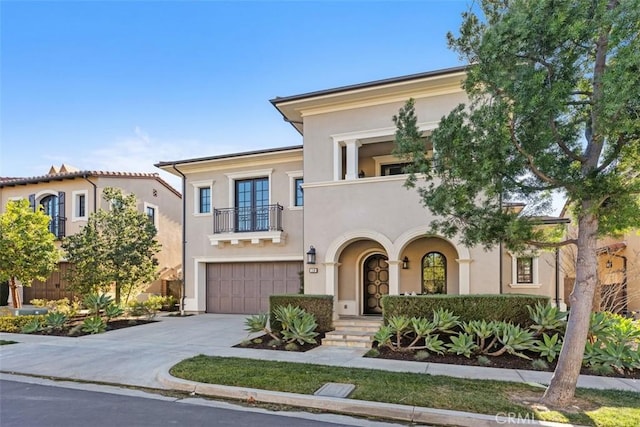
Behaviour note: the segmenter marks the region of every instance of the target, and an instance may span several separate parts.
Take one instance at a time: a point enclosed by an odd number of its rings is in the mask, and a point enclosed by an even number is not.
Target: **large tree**
[[[62,246],[67,255],[67,259],[72,265],[69,277],[71,289],[83,294],[107,290],[114,284],[117,304],[123,299],[125,303],[157,278],[157,260],[154,256],[160,251],[160,246],[156,239],[157,231],[153,223],[148,216],[137,209],[137,201],[134,195],[123,195],[119,189],[105,188],[102,198],[109,203],[109,209],[101,209],[91,214],[86,225],[80,232],[66,238]]]
[[[60,259],[60,253],[55,244],[55,237],[49,230],[50,217],[41,210],[33,210],[30,206],[29,201],[24,200],[10,201],[6,206],[6,211],[0,215],[0,282],[8,281],[14,308],[21,308],[21,302],[17,292],[18,282],[25,286],[31,286],[33,280],[45,280],[56,267]]]
[[[412,100],[396,115],[398,153],[410,160],[408,186],[418,186],[424,205],[444,219],[432,224],[433,229],[448,236],[459,234],[465,244],[490,247],[502,242],[517,251],[531,245],[541,248],[575,244],[577,254],[576,283],[570,298],[571,314],[558,364],[543,400],[545,404],[565,406],[573,399],[586,341],[597,276],[596,238],[600,235],[640,225],[640,44],[640,0],[481,0],[476,12],[465,12],[459,35],[448,34],[449,45],[470,63],[464,85],[470,101],[468,105],[460,105],[442,120],[431,136],[435,154],[432,159],[424,157],[425,143],[417,129]],[[567,198],[578,230],[576,239],[554,239],[544,234],[534,218],[549,211],[550,197],[554,192]],[[504,201],[522,201],[527,203],[527,209],[520,214],[504,209]]]

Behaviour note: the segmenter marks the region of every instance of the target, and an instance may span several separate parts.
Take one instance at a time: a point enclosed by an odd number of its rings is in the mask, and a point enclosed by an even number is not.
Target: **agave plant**
[[[388,321],[388,325],[394,333],[395,337],[395,342],[394,344],[399,350],[402,346],[402,340],[403,336],[409,332],[409,328],[411,321],[408,317],[404,316],[391,316]]]
[[[116,318],[123,315],[125,311],[122,307],[114,303],[111,303],[105,307],[104,310],[104,314],[106,322],[108,323],[111,319]]]
[[[531,320],[535,323],[529,327],[534,330],[537,336],[546,331],[563,331],[566,327],[566,323],[567,313],[561,311],[556,307],[549,304],[536,303],[535,307],[528,306],[526,307],[529,313]]]
[[[269,335],[275,340],[280,340],[280,337],[271,330],[267,325],[269,318],[268,313],[263,313],[259,314],[250,316],[245,319],[245,329],[250,333],[255,333],[262,332]]]
[[[461,328],[467,333],[475,336],[477,340],[478,350],[482,353],[486,352],[496,343],[498,330],[498,322],[492,321],[488,322],[484,320],[475,320],[463,323]],[[487,339],[493,336],[493,340],[487,343]]]
[[[407,348],[412,349],[417,348],[416,345],[421,339],[423,339],[433,332],[435,331],[435,324],[427,319],[426,318],[422,318],[412,317],[410,321],[411,332],[414,334],[414,338]]]
[[[111,296],[105,293],[100,294],[90,294],[86,296],[83,301],[83,305],[90,309],[94,315],[99,315],[100,311],[104,309],[111,304],[113,300]]]
[[[291,326],[295,318],[296,319],[302,317],[305,312],[305,310],[297,306],[290,305],[284,306],[277,306],[273,312],[276,319],[281,325],[281,330],[288,330]]]
[[[491,353],[486,354],[490,356],[500,356],[506,352],[526,359],[531,359],[520,351],[531,349],[534,341],[533,332],[530,331],[523,328],[518,325],[514,325],[510,323],[506,323],[499,326],[498,341],[503,347]]]
[[[425,338],[425,348],[430,351],[439,355],[443,355],[446,350],[445,346],[443,341],[439,339],[439,334],[430,335]]]
[[[455,354],[459,355],[463,355],[468,358],[471,356],[471,355],[478,347],[473,338],[470,334],[466,333],[461,333],[455,336],[451,336],[451,343],[445,345],[450,349],[448,351]]]
[[[373,338],[374,341],[377,342],[379,347],[386,346],[391,349],[395,350],[391,340],[392,336],[393,338],[394,333],[391,327],[387,325],[383,325],[375,334]]]
[[[454,315],[452,311],[447,309],[439,308],[433,312],[433,322],[436,326],[437,330],[444,333],[452,333],[455,331],[453,329],[460,324],[459,320],[459,316]]]
[[[43,330],[43,327],[41,323],[41,319],[38,317],[34,317],[23,325],[21,328],[21,333],[28,334],[35,333]]]
[[[291,319],[291,322],[287,328],[282,330],[283,340],[288,343],[296,342],[301,345],[307,343],[315,345],[316,341],[315,337],[319,334],[315,330],[318,326],[315,320],[315,316],[310,313],[306,313],[303,309],[303,313],[301,316]]]
[[[84,319],[82,326],[82,331],[87,332],[91,334],[103,333],[106,329],[106,324],[103,319],[99,316],[92,316]]]
[[[60,312],[48,312],[44,319],[45,321],[45,326],[47,329],[58,330],[62,329],[65,325],[69,318],[64,314]]]
[[[543,332],[542,339],[535,341],[532,346],[531,349],[539,353],[541,357],[546,357],[548,362],[553,362],[558,356],[561,350],[562,345],[562,341],[559,334],[557,333],[551,336],[550,336]]]

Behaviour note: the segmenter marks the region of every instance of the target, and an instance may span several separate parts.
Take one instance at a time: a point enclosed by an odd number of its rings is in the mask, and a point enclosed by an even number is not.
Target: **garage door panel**
[[[207,264],[207,312],[250,314],[269,311],[269,296],[273,294],[288,293],[297,293],[299,289],[299,272],[303,267],[302,262],[263,262],[259,263],[241,263]]]

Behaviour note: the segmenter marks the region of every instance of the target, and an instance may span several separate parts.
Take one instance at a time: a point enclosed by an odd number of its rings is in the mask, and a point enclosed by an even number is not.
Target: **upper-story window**
[[[47,194],[39,198],[38,204],[46,215],[48,215],[51,219],[49,226],[50,232],[56,236],[56,238],[60,239],[65,236],[65,223],[66,219],[65,214],[65,192],[59,192],[56,194]],[[30,204],[35,211],[36,208],[36,194],[29,195]]]
[[[381,165],[381,171],[380,175],[383,176],[397,175],[404,174],[404,168],[409,164],[407,163],[393,163],[391,164],[387,164]]]
[[[212,197],[213,193],[213,187],[214,181],[208,180],[189,183],[193,186],[193,214],[196,216],[206,216],[211,215],[213,208],[213,201]]]
[[[304,205],[304,197],[302,185],[303,183],[303,178],[295,178],[294,182],[294,186],[295,196],[294,206],[300,207]]]
[[[203,214],[207,214],[211,212],[211,187],[198,187],[198,213]]]
[[[88,216],[87,209],[87,205],[88,193],[85,189],[81,191],[74,191],[72,194],[72,221],[87,220]]]
[[[144,211],[147,216],[153,225],[158,229],[158,207],[152,204],[145,202],[144,205]]]
[[[235,222],[236,226],[236,231],[264,231],[269,229],[269,181],[268,177],[255,178],[235,181],[235,186],[236,218]]]

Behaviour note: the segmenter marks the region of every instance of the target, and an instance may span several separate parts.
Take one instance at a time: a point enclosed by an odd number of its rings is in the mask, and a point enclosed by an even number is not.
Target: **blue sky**
[[[333,2],[287,1],[225,2],[217,1],[24,1],[0,0],[0,176],[31,176],[45,174],[51,165],[69,164],[81,169],[135,172],[160,172],[152,165],[156,162],[299,144],[303,140],[270,104],[268,99],[460,65],[457,55],[446,48],[446,32],[458,30],[462,12],[468,9],[471,0],[425,1],[347,1]],[[180,181],[164,176],[177,186]]]

